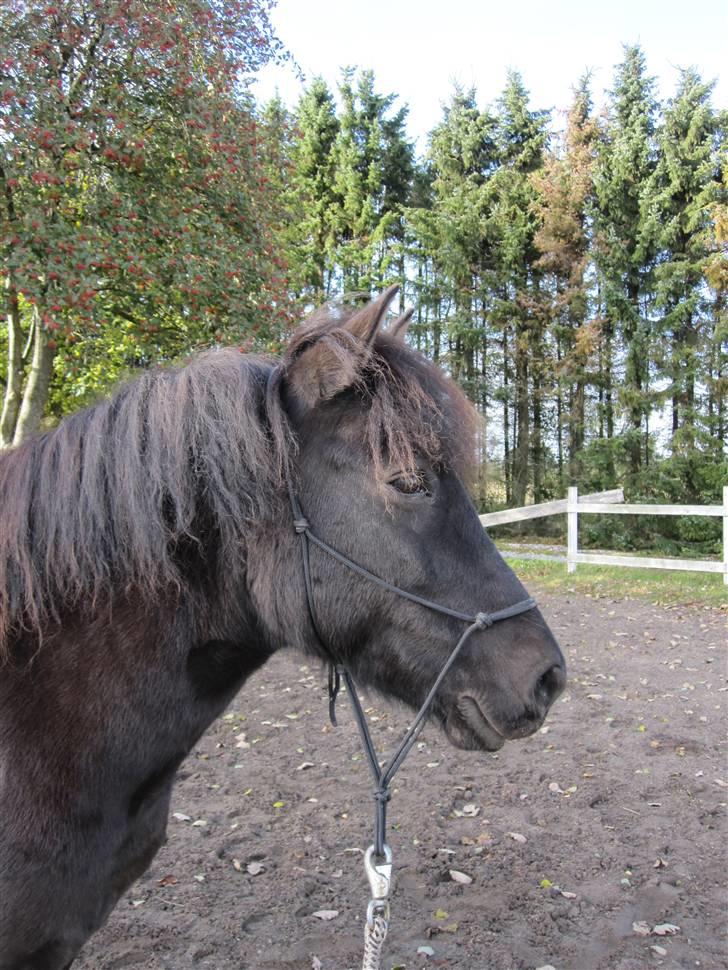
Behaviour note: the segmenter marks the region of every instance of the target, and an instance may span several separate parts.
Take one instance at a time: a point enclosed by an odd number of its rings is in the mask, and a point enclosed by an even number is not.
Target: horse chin
[[[453,745],[461,749],[470,750],[496,751],[503,747],[506,739],[498,732],[484,714],[476,700],[471,695],[462,695],[458,698],[455,708],[449,716],[445,719],[443,727],[446,735]]]

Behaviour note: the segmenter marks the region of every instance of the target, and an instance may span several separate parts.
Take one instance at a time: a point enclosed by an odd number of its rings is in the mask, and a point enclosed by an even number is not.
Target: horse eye
[[[431,492],[427,486],[425,477],[421,475],[407,476],[402,475],[391,478],[388,484],[402,494],[411,496],[418,495],[430,496]]]

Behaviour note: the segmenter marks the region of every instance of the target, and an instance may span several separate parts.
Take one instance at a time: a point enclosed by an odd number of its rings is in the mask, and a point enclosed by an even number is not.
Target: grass
[[[574,592],[592,596],[642,599],[654,604],[669,606],[692,605],[728,610],[728,586],[723,584],[723,577],[719,574],[603,566],[579,565],[575,573],[567,574],[566,563],[515,558],[508,557],[508,563],[527,586],[535,586],[546,592],[564,593]]]

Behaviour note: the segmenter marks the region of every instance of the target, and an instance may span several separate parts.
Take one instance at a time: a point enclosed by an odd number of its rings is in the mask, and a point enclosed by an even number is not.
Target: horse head
[[[446,612],[491,615],[524,600],[527,593],[483,529],[466,487],[468,471],[476,459],[476,414],[466,398],[444,374],[403,342],[407,314],[388,330],[381,327],[396,287],[349,316],[330,315],[305,323],[293,337],[281,369],[281,397],[298,444],[296,491],[312,530],[344,558],[393,585],[447,611],[432,610],[364,577],[314,546],[309,553],[310,596],[315,599],[315,617],[309,617],[301,577],[301,559],[295,551],[285,557],[286,591],[296,590],[285,609],[290,642],[345,665],[360,683],[418,709],[463,631],[463,621]],[[432,713],[453,743],[462,748],[497,750],[507,739],[525,737],[537,730],[565,682],[565,663],[557,643],[538,609],[530,609],[474,634],[456,658],[433,702]]]

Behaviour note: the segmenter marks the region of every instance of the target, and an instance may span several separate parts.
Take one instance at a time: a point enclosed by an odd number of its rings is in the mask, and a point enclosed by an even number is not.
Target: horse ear
[[[353,314],[344,325],[343,329],[350,333],[363,343],[367,348],[372,344],[389,305],[399,289],[399,285],[395,284],[386,289],[380,296]]]
[[[354,313],[340,327],[326,330],[314,337],[292,361],[287,369],[286,382],[298,400],[307,408],[312,408],[321,402],[330,399],[356,382],[390,303],[399,288],[395,285],[387,289],[376,299]]]
[[[390,335],[396,339],[404,340],[407,330],[412,318],[414,310],[413,309],[409,309],[394,321],[389,330]]]

